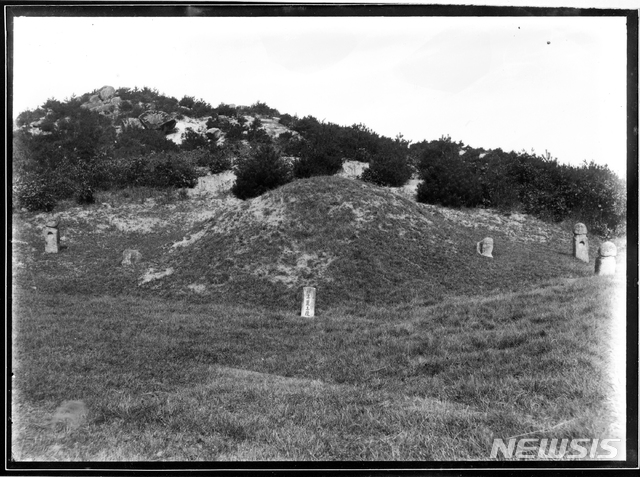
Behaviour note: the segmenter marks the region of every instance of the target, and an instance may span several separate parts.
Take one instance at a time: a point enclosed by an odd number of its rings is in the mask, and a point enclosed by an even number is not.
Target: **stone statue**
[[[494,243],[492,238],[488,237],[477,243],[477,252],[481,255],[487,257],[493,258],[492,253]]]

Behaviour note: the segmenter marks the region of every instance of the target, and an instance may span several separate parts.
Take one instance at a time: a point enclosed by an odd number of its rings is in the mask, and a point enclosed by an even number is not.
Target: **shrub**
[[[408,163],[407,158],[408,149],[405,142],[399,141],[394,141],[393,143],[389,142],[377,153],[371,158],[369,168],[364,171],[361,176],[362,180],[382,186],[401,187],[411,178],[412,170]]]
[[[146,158],[146,162],[144,176],[144,185],[152,187],[167,188],[193,188],[197,183],[198,175],[194,164],[179,153],[166,153],[152,154]]]
[[[256,148],[251,156],[239,160],[235,168],[236,180],[231,190],[234,195],[239,198],[244,200],[261,195],[269,190],[274,189],[291,181],[291,174],[289,166],[282,158],[279,152],[271,144],[263,144]]]
[[[342,167],[342,160],[339,149],[335,141],[335,136],[330,125],[321,124],[312,131],[314,132],[307,131],[308,136],[301,149],[300,154],[300,159],[294,163],[293,173],[296,178],[305,178],[322,175],[333,175],[340,171]]]
[[[417,190],[417,201],[426,203],[457,207],[463,206],[472,207],[482,204],[482,192],[479,180],[468,165],[462,159],[455,157],[448,158],[440,157],[433,157],[421,164],[421,176],[423,180]]]
[[[178,145],[166,137],[161,131],[136,127],[137,126],[124,126],[117,139],[114,149],[114,155],[121,157],[133,156],[172,151],[176,151],[179,149]]]
[[[248,130],[247,134],[247,138],[250,142],[255,144],[262,143],[271,143],[271,138],[268,134],[262,127],[262,122],[259,118],[255,118]]]
[[[285,114],[280,115],[280,119],[279,123],[285,127],[289,127],[295,122],[296,118],[295,118],[289,114],[285,113]]]
[[[224,138],[229,141],[239,141],[244,138],[244,134],[243,134],[245,130],[242,125],[238,124],[232,124],[228,129]]]
[[[286,131],[278,136],[276,140],[278,147],[282,150],[283,154],[289,156],[300,157],[302,153],[304,147],[305,141],[298,135],[294,135],[291,131]]]
[[[227,104],[221,103],[218,107],[213,110],[216,114],[221,115],[223,115],[229,117],[235,117],[237,113],[237,112],[236,108],[231,106]]]
[[[258,101],[245,109],[248,113],[255,115],[260,115],[272,117],[277,116],[280,114],[278,110],[274,108],[269,107],[266,103]]]
[[[293,173],[296,178],[305,178],[322,175],[333,175],[340,171],[342,167],[342,160],[332,149],[305,144],[302,149],[301,156],[294,164]]]
[[[191,96],[186,96],[186,95],[177,103],[181,106],[189,109],[193,107],[195,103],[195,98]]]
[[[290,128],[295,131],[307,138],[317,134],[317,131],[321,130],[322,124],[315,117],[311,116],[306,116],[300,119],[296,119],[290,127]]]
[[[363,124],[355,124],[351,126],[342,128],[337,138],[342,155],[347,159],[363,162],[368,162],[379,152],[380,148],[384,146],[389,139],[387,138],[382,138]]]
[[[182,142],[179,147],[182,151],[189,151],[201,148],[208,147],[209,141],[206,136],[195,131],[191,128],[187,128],[185,132],[182,135]]]
[[[574,199],[571,215],[587,224],[590,230],[607,238],[617,235],[626,234],[627,198],[627,182],[621,179],[606,166],[601,166],[592,162],[587,164],[586,160],[582,167],[571,170],[574,186],[569,192]]]
[[[210,104],[206,102],[201,100],[196,100],[191,109],[191,115],[197,118],[207,117],[205,116],[211,115],[214,109]]]
[[[79,188],[78,193],[76,199],[77,203],[82,204],[93,204],[95,201],[94,192],[94,188],[90,184],[86,183],[82,183]]]
[[[214,155],[209,163],[209,169],[212,174],[218,174],[232,169],[233,163],[231,158],[223,154],[219,155]]]
[[[89,111],[78,106],[75,101],[70,105],[62,105],[50,99],[46,104],[50,107],[44,124],[47,124],[50,134],[34,134],[30,132],[23,133],[21,138],[29,153],[30,161],[36,164],[39,168],[53,170],[58,167],[61,163],[76,164],[87,161],[97,154],[110,149],[113,145],[116,136],[114,127],[109,119],[93,111]]]
[[[54,191],[49,182],[41,177],[35,176],[25,180],[19,180],[13,183],[13,193],[14,199],[19,207],[23,207],[30,211],[43,211],[48,212],[54,209],[57,202]]]

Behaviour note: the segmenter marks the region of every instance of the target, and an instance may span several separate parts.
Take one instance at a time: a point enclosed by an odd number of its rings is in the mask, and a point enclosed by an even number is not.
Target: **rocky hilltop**
[[[223,144],[226,133],[219,128],[207,127],[207,122],[211,115],[201,116],[202,111],[197,112],[187,106],[178,106],[178,100],[159,101],[152,97],[147,101],[141,101],[127,88],[118,90],[112,86],[106,85],[92,93],[86,94],[80,97],[81,108],[99,113],[109,119],[116,128],[117,133],[121,131],[122,127],[136,127],[161,131],[171,140],[177,144],[182,143],[184,133],[189,129],[204,137],[208,135]],[[269,137],[276,138],[283,133],[288,132],[294,135],[298,134],[280,123],[280,118],[256,114],[246,114],[241,116],[246,125],[250,127],[257,117],[261,123],[260,127]],[[50,134],[41,127],[51,111],[46,108],[42,108],[28,114],[30,120],[20,125],[33,134]],[[226,119],[232,124],[238,124],[237,119],[231,117]],[[228,107],[237,108],[234,104]]]

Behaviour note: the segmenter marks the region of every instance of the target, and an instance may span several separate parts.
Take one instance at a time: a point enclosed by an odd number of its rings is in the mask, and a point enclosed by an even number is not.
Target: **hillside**
[[[624,236],[626,226],[626,181],[602,165],[586,162],[578,167],[562,164],[550,155],[472,147],[444,136],[439,139],[412,143],[399,135],[394,139],[379,135],[362,124],[346,126],[281,112],[259,101],[247,107],[221,103],[216,107],[187,95],[179,100],[148,88],[116,88],[106,86],[62,102],[51,99],[35,110],[20,113],[15,124],[12,145],[13,172],[12,207],[35,211],[52,211],[60,200],[74,199],[79,204],[95,202],[95,193],[139,186],[158,188],[192,188],[208,170],[213,174],[228,171],[239,172],[242,164],[250,164],[242,175],[256,175],[254,160],[262,147],[272,147],[276,156],[284,161],[282,169],[268,167],[264,170],[278,177],[273,184],[281,185],[290,179],[335,174],[343,167],[346,173],[356,172],[350,165],[369,165],[366,170],[359,166],[364,181],[383,186],[406,187],[418,202],[455,207],[479,207],[522,212],[549,222],[578,221],[585,223],[591,232],[601,237]],[[255,197],[252,186],[262,193],[265,189],[257,175],[254,183],[240,178],[236,196],[242,198]]]
[[[618,240],[618,270],[614,277],[593,277],[596,237],[590,237],[590,263],[583,263],[571,257],[571,224],[552,225],[523,214],[504,215],[488,209],[451,209],[417,203],[401,189],[385,188],[338,176],[299,180],[247,202],[206,190],[194,195],[143,189],[99,193],[96,204],[79,206],[67,201],[53,214],[18,211],[13,215],[13,335],[12,452],[15,460],[116,461],[139,460],[487,460],[495,437],[530,435],[551,438],[624,438],[624,378],[614,372],[624,369],[625,243]],[[77,429],[47,426],[62,401],[81,400],[90,412]],[[52,217],[60,220],[62,250],[57,254],[44,254],[43,224]],[[317,319],[300,318],[300,287],[318,286]],[[487,235],[495,238],[494,259],[478,256],[474,244]],[[131,267],[121,265],[124,249],[140,250],[143,261]]]

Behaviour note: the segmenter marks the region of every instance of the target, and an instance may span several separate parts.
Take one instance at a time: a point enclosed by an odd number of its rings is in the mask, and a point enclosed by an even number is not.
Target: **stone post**
[[[46,222],[44,231],[45,243],[45,253],[58,253],[60,249],[60,241],[59,222],[57,219],[53,219]]]
[[[587,229],[585,225],[581,223],[577,223],[574,227],[573,254],[574,257],[580,260],[589,263],[589,254],[587,233]]]
[[[477,253],[483,256],[493,258],[492,254],[493,246],[493,238],[488,237],[477,243]]]
[[[316,290],[314,287],[303,287],[303,300],[301,314],[302,317],[314,317],[315,306]]]
[[[615,275],[617,248],[612,242],[603,242],[598,250],[598,256],[595,262],[595,275]]]

